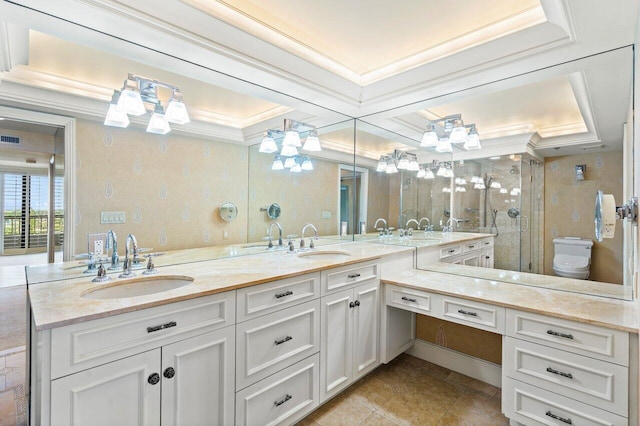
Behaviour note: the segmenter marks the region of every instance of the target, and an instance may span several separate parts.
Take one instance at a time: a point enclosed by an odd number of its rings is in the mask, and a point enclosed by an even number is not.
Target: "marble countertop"
[[[466,232],[446,232],[436,231],[426,233],[422,231],[413,231],[412,237],[398,237],[397,234],[392,236],[380,236],[376,233],[372,233],[364,235],[356,235],[356,240],[380,244],[405,246],[410,247],[429,247],[461,242],[487,237],[494,237],[494,234]]]
[[[17,266],[0,266],[0,288],[7,287],[26,285],[25,266],[21,265]]]
[[[159,274],[154,276],[179,275],[194,278],[194,282],[183,287],[155,294],[125,298],[97,300],[81,297],[86,294],[101,287],[124,283],[131,280],[115,280],[105,283],[96,283],[90,282],[94,275],[85,275],[79,278],[46,282],[29,286],[29,293],[36,330],[43,330],[166,304],[236,289],[307,273],[368,260],[377,259],[388,255],[414,250],[411,248],[358,242],[334,243],[324,246],[316,251],[332,250],[349,252],[349,256],[327,259],[312,256],[302,257],[281,250],[266,252],[250,256],[241,256],[189,263],[180,265],[158,266]],[[196,256],[205,256],[206,254],[185,250],[180,253],[190,259]]]
[[[423,270],[410,270],[410,271],[383,273],[381,278],[384,283],[443,294],[541,314],[634,333],[638,333],[639,326],[638,309],[635,302],[574,293],[539,287],[512,284],[489,279],[477,278]]]
[[[441,262],[436,262],[420,269],[436,272],[504,282],[539,287],[561,291],[593,295],[624,300],[632,300],[633,294],[631,286],[625,286],[618,284],[575,279],[546,275],[488,268],[480,268],[473,266],[456,264]]]

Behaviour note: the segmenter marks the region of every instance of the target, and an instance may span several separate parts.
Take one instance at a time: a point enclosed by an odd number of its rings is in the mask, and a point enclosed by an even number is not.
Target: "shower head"
[[[513,164],[511,168],[509,173],[512,174],[517,174],[519,173],[519,169],[517,165]]]

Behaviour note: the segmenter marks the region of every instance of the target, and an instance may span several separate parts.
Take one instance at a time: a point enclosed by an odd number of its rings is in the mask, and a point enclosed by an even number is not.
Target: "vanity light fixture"
[[[508,193],[508,190],[505,188],[500,188],[500,191],[498,191],[502,194],[504,194]]]
[[[283,130],[277,129],[267,129],[264,134],[259,147],[259,152],[264,153],[270,153],[279,152],[280,160],[285,168],[295,173],[302,171],[313,170],[313,165],[308,156],[299,157],[299,148],[305,151],[312,152],[316,152],[321,151],[321,145],[317,130],[315,126],[290,119],[284,119]],[[304,147],[301,140],[305,138]]]
[[[147,128],[148,133],[165,134],[171,131],[169,123],[184,124],[191,122],[179,88],[170,84],[129,73],[128,78],[124,81],[122,89],[114,91],[104,123],[106,125],[125,128],[129,125],[128,115],[139,116],[151,111],[151,116]],[[158,87],[162,87],[172,91],[172,95],[167,104],[166,113],[158,94]]]
[[[428,167],[425,171],[425,175],[424,178],[427,179],[434,179],[435,177],[433,171],[429,168]]]
[[[387,164],[387,166],[385,172],[385,173],[389,174],[393,174],[398,173],[398,169],[396,165],[394,160],[390,158]]]
[[[300,163],[296,161],[294,161],[294,163],[290,170],[291,173],[298,173],[302,172],[302,169]]]
[[[425,178],[426,172],[423,168],[419,168],[416,178]]]
[[[463,144],[464,150],[472,150],[481,148],[479,136],[475,124],[464,124],[461,114],[456,114],[433,120],[429,120],[423,134],[420,146],[426,148],[435,148],[437,152],[452,152],[452,144]]]
[[[499,189],[501,188],[501,185],[499,181],[493,180],[490,185],[490,188]]]
[[[420,168],[420,166],[417,160],[417,157],[412,157],[409,161],[409,165],[408,165],[406,170],[419,172]]]
[[[455,191],[456,192],[466,192],[466,188],[463,186],[456,186]]]
[[[281,156],[288,157],[292,157],[298,155],[298,151],[296,147],[292,145],[283,145],[281,152],[280,151]]]
[[[406,154],[401,154],[401,155],[397,165],[397,169],[400,170],[408,170],[409,166],[409,161]]]

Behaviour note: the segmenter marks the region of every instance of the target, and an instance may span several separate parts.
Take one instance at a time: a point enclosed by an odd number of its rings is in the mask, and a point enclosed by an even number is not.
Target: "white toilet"
[[[590,240],[581,239],[577,237],[566,237],[562,238],[557,238],[553,240],[554,246],[553,270],[557,276],[579,279],[588,279],[590,274],[590,264],[593,242]]]

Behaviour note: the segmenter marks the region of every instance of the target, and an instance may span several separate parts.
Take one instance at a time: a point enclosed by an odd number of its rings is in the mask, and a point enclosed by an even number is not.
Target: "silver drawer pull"
[[[175,321],[171,321],[171,322],[164,324],[156,326],[151,327],[147,327],[147,332],[150,333],[169,328],[177,326],[177,324]]]
[[[557,370],[554,369],[550,367],[547,367],[546,371],[553,374],[559,375],[566,378],[573,379],[573,377],[571,373],[567,373]]]
[[[405,296],[404,295],[401,299],[405,301],[416,303],[417,301],[416,299],[410,298]]]
[[[574,339],[573,335],[564,333],[558,332],[551,330],[547,330],[547,334],[564,338],[570,339]]]
[[[278,340],[276,340],[274,341],[275,345],[279,345],[289,341],[293,339],[294,338],[290,336],[286,336],[285,338]]]
[[[464,315],[477,317],[478,316],[477,312],[467,311],[460,309],[459,308],[458,313],[459,313]]]
[[[476,246],[474,245],[469,245],[468,248],[471,249],[475,249]]]
[[[448,254],[449,252],[451,254],[456,252],[456,250],[455,249],[452,249],[448,250]]]
[[[275,294],[275,298],[280,298],[288,296],[293,295],[293,292],[289,290],[288,291],[281,293],[277,293]]]
[[[567,424],[571,425],[573,424],[571,419],[569,418],[564,418],[552,413],[551,411],[548,411],[544,414],[547,416],[560,421]]]
[[[357,278],[361,276],[359,273],[354,273],[356,274],[350,274],[349,273],[348,278],[351,279]]]
[[[276,401],[274,401],[274,406],[278,407],[293,398],[292,397],[290,394],[286,394],[286,395],[283,399]]]

